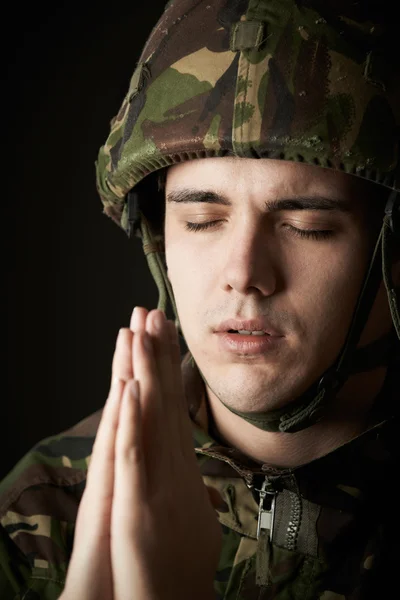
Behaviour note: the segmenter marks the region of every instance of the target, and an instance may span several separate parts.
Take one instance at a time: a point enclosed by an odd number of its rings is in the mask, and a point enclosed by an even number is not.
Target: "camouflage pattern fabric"
[[[188,354],[183,362],[182,369],[189,408],[193,422],[194,441],[202,476],[212,495],[223,533],[223,547],[215,580],[216,600],[341,600],[390,599],[390,576],[397,577],[389,562],[394,565],[395,538],[393,530],[397,512],[393,490],[395,428],[390,421],[380,421],[366,433],[328,455],[296,469],[275,469],[270,466],[257,464],[235,450],[224,446],[215,437],[212,424],[208,422],[204,385]],[[73,542],[76,515],[84,487],[94,439],[101,413],[99,411],[70,430],[44,440],[28,453],[0,485],[0,600],[57,599],[63,589]],[[272,544],[262,536],[257,540],[258,490],[266,478],[274,489],[275,511]]]
[[[392,27],[389,3],[373,0],[353,2],[342,0],[177,0],[169,3],[159,22],[153,30],[141,55],[119,112],[112,121],[109,137],[100,151],[97,164],[97,185],[106,213],[124,228],[128,228],[126,194],[149,174],[174,163],[211,156],[235,155],[239,157],[272,158],[302,162],[340,170],[360,176],[398,190],[400,185],[399,164],[400,86],[397,38]]]

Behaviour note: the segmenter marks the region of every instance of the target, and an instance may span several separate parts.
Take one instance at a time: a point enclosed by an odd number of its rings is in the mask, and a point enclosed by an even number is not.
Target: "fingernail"
[[[135,306],[132,315],[130,325],[130,327],[132,331],[136,331],[138,327],[138,308],[139,307]]]
[[[165,318],[164,313],[160,311],[161,312],[157,312],[154,319],[154,324],[157,331],[161,331],[163,327],[165,322]]]

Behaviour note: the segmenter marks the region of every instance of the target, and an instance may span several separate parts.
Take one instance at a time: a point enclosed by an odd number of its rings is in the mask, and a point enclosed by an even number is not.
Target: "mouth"
[[[237,330],[231,329],[227,331],[227,333],[232,334],[237,334],[241,336],[253,336],[257,337],[266,336],[270,336],[272,335],[267,332],[262,330],[257,330],[253,331],[249,330]]]
[[[248,319],[234,318],[223,321],[214,329],[214,333],[226,333],[231,335],[242,336],[261,337],[265,336],[274,337],[284,337],[281,331],[277,330],[265,317],[258,317],[260,318]]]
[[[260,357],[265,358],[266,355],[270,355],[281,347],[285,336],[270,323],[265,317],[261,316],[253,319],[246,319],[238,317],[228,319],[222,322],[214,329],[213,333],[216,334],[216,338],[220,352],[233,354],[237,356],[254,357]]]
[[[230,329],[225,331],[215,332],[218,342],[219,350],[225,353],[229,353],[242,356],[262,356],[269,355],[278,349],[281,345],[283,340],[283,336],[274,336],[269,333],[262,330],[240,330]]]

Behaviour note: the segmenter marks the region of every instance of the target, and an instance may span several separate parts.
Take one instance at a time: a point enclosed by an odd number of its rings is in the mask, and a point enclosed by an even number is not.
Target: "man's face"
[[[371,250],[371,236],[368,232],[362,210],[364,185],[354,177],[321,168],[275,160],[216,158],[190,161],[170,168],[167,175],[165,237],[168,274],[173,289],[180,321],[186,342],[211,391],[225,404],[237,410],[258,411],[280,407],[305,391],[335,360],[344,342]],[[242,334],[235,331],[257,329],[261,334]]]

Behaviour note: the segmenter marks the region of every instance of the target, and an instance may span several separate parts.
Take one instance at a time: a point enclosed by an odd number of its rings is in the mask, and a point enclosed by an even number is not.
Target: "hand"
[[[151,600],[206,599],[213,597],[213,581],[221,547],[221,530],[198,469],[192,443],[191,429],[182,386],[178,340],[173,323],[167,322],[160,310],[149,313],[143,309],[136,309],[132,326],[134,333],[121,329],[113,364],[113,383],[95,443],[87,486],[78,516],[76,540],[63,598],[90,598]],[[89,533],[96,541],[88,540]],[[162,317],[158,328],[157,317]],[[133,357],[128,358],[130,347]],[[101,536],[95,528],[100,526]]]
[[[213,582],[221,547],[221,530],[198,469],[193,447],[192,434],[182,383],[178,339],[173,323],[168,323],[160,310],[148,313],[141,311],[134,326],[133,359],[135,381],[130,380],[126,385],[121,408],[119,426],[115,443],[116,455],[111,526],[111,551],[115,598],[122,600],[130,598],[151,599],[204,599],[212,597]]]

